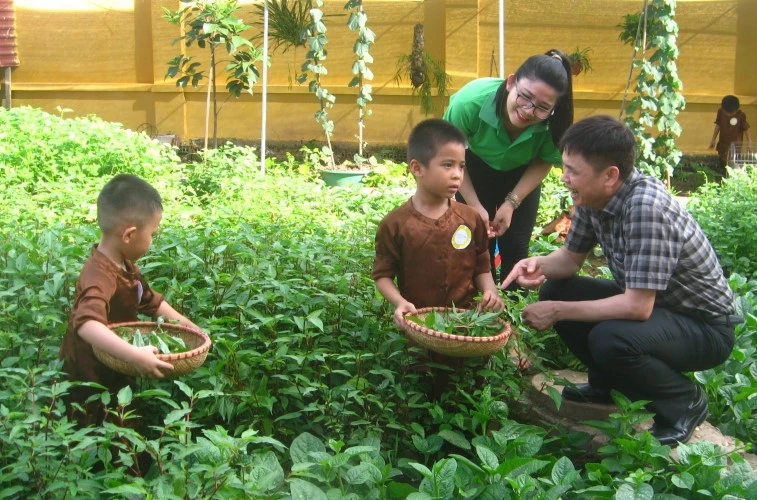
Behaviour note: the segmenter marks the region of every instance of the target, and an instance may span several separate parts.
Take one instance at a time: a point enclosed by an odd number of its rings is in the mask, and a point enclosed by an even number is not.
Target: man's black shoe
[[[693,400],[688,407],[686,411],[673,426],[666,426],[661,424],[655,423],[651,429],[651,433],[659,440],[661,444],[675,447],[680,443],[686,443],[691,437],[695,429],[706,420],[708,413],[708,404],[704,393],[701,388],[697,384],[695,395]]]
[[[597,389],[588,384],[578,384],[574,387],[568,386],[564,386],[562,393],[562,397],[566,400],[584,403],[614,404],[609,390]]]

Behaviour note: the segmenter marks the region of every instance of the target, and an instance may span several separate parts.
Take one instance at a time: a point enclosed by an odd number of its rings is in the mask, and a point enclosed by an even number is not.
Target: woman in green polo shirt
[[[572,81],[569,59],[564,53],[553,49],[545,54],[529,57],[518,69],[505,80],[497,78],[479,78],[468,83],[452,96],[444,118],[454,124],[466,134],[469,146],[466,152],[466,173],[457,198],[476,209],[484,220],[490,221],[491,234],[496,233],[502,261],[499,276],[500,282],[520,259],[527,257],[530,238],[534,227],[539,203],[541,182],[554,164],[561,164],[561,155],[557,147],[560,137],[573,122]],[[494,255],[494,238],[490,244],[490,255]]]

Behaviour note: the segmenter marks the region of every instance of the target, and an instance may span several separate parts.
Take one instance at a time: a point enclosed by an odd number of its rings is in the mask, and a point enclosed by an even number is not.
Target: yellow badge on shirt
[[[472,240],[472,234],[470,228],[464,225],[460,225],[456,230],[452,238],[452,246],[456,249],[463,249],[469,246]]]

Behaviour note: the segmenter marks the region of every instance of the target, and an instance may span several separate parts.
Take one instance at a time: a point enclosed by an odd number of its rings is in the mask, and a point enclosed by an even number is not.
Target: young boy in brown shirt
[[[71,380],[99,383],[115,393],[123,387],[134,382],[133,378],[111,370],[96,358],[93,351],[94,346],[135,366],[142,376],[161,378],[173,369],[172,365],[157,358],[157,348],[152,346],[135,347],[108,328],[109,324],[137,320],[138,313],[154,317],[161,316],[185,326],[198,328],[195,324],[173,309],[160,294],[151,289],[134,263],[148,251],[162,218],[162,203],[159,193],[144,180],[132,175],[120,174],[107,183],[97,198],[97,217],[102,236],[83,268],[76,286],[75,300],[59,356],[64,362],[64,370]],[[87,415],[78,417],[80,421],[86,424],[103,422],[103,409],[96,403],[87,406]],[[70,401],[82,405],[94,391],[85,387],[75,387],[70,393]]]
[[[718,111],[716,117],[714,130],[711,142],[709,146],[711,149],[716,147],[720,160],[721,167],[725,167],[728,163],[731,144],[735,142],[742,142],[751,143],[750,126],[747,121],[746,115],[740,108],[740,101],[736,96],[728,95],[721,100],[721,107]]]
[[[417,308],[435,306],[471,307],[474,296],[480,291],[482,295],[480,306],[485,309],[502,310],[504,305],[491,274],[488,248],[490,229],[475,210],[464,204],[456,202],[453,197],[458,190],[465,174],[465,135],[453,125],[441,119],[428,119],[418,124],[409,135],[407,156],[409,168],[415,178],[417,186],[415,194],[406,202],[388,214],[379,225],[375,243],[376,253],[372,276],[381,295],[394,306],[394,322],[401,330],[406,328],[404,315],[417,313]]]

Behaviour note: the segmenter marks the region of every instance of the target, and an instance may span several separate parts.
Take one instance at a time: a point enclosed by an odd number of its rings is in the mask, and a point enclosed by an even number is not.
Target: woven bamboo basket
[[[182,339],[190,350],[184,352],[172,354],[156,354],[157,358],[173,365],[174,371],[165,374],[167,378],[174,378],[188,373],[196,369],[204,363],[211,346],[211,341],[207,333],[179,325],[161,323],[160,328],[175,337]],[[134,366],[92,346],[94,353],[98,360],[113,370],[126,375],[133,376],[139,375]],[[131,329],[131,333],[121,334],[130,337],[138,329],[145,334],[158,328],[158,322],[127,322],[108,325],[111,329],[123,329],[127,328]]]
[[[434,352],[454,357],[468,357],[487,356],[502,350],[509,339],[512,331],[511,325],[503,320],[498,319],[502,324],[502,329],[500,333],[494,336],[479,337],[451,334],[433,330],[407,319],[406,336],[417,344]],[[419,308],[417,316],[423,320],[429,312],[436,311],[442,312],[451,309],[444,307]]]

